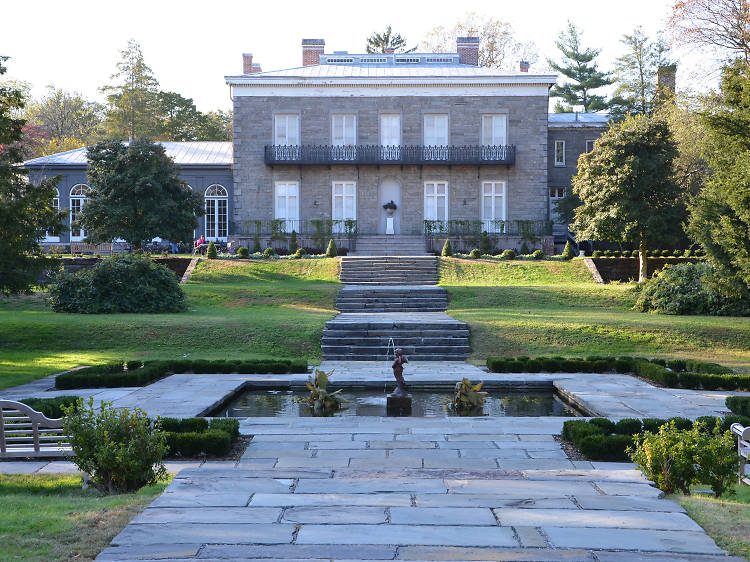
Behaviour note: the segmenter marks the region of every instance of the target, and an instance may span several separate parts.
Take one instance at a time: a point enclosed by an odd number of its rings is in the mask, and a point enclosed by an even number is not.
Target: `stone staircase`
[[[340,280],[347,285],[435,285],[438,279],[437,258],[433,256],[392,256],[370,257],[347,256],[341,258],[341,269]]]
[[[350,255],[365,256],[421,256],[426,255],[425,244],[425,240],[423,235],[358,235],[356,242],[356,250]]]
[[[447,291],[441,287],[431,286],[378,286],[352,285],[347,286],[338,293],[336,307],[340,312],[438,312],[445,311],[447,307]]]

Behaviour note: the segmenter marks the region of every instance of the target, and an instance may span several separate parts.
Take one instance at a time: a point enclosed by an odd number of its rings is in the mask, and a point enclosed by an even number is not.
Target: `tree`
[[[38,185],[30,183],[24,169],[18,165],[24,158],[22,144],[25,121],[18,116],[24,107],[23,92],[12,86],[0,85],[0,257],[0,293],[8,295],[29,292],[43,271],[56,263],[43,255],[39,244],[47,231],[58,232],[63,230],[62,217],[51,205],[59,177],[45,180]],[[4,62],[9,58],[0,56],[0,76],[6,72]]]
[[[227,111],[219,110],[206,113],[200,125],[199,134],[199,139],[206,141],[231,141],[233,136],[233,115],[231,110]]]
[[[177,141],[194,141],[200,139],[200,131],[204,116],[196,107],[192,99],[183,97],[180,93],[173,92],[159,91],[157,95],[158,105],[156,112],[159,120],[159,130],[156,138],[160,140]]]
[[[371,54],[376,53],[384,53],[391,49],[395,52],[413,52],[415,47],[407,50],[407,41],[398,33],[393,33],[390,25],[388,25],[385,30],[381,33],[374,32],[371,36],[367,38],[366,52]]]
[[[99,134],[102,121],[104,108],[101,104],[85,99],[82,94],[75,92],[68,92],[48,86],[47,95],[38,102],[30,104],[26,111],[25,116],[28,121],[39,126],[47,139],[62,139],[73,138],[82,140],[80,146],[85,145]]]
[[[581,155],[578,164],[578,171],[572,181],[573,190],[583,203],[576,209],[573,230],[583,239],[604,239],[616,242],[638,242],[640,259],[639,283],[647,279],[646,260],[647,249],[655,244],[663,244],[679,238],[682,233],[682,222],[685,216],[685,207],[681,199],[682,191],[673,176],[673,163],[677,155],[677,148],[665,120],[653,117],[639,115],[629,117],[613,126],[599,138],[595,151]]]
[[[656,99],[657,77],[659,67],[668,65],[668,48],[662,40],[651,41],[645,34],[641,27],[636,27],[631,35],[625,34],[621,40],[626,48],[626,53],[616,59],[614,74],[614,83],[616,87],[613,97],[609,104],[612,113],[622,115],[626,113],[637,114],[647,114],[653,111]]]
[[[740,57],[746,65],[750,64],[750,3],[746,0],[680,0],[675,2],[668,26],[676,43],[705,46],[727,52],[733,57]]]
[[[560,33],[555,44],[562,54],[562,60],[559,64],[548,58],[548,63],[553,70],[568,78],[567,82],[559,86],[555,85],[550,92],[550,96],[560,98],[565,105],[558,103],[555,107],[555,111],[563,110],[570,111],[577,107],[582,107],[584,112],[597,111],[608,108],[604,96],[591,93],[592,91],[612,83],[607,74],[598,70],[595,60],[600,53],[600,49],[584,48],[581,41],[582,33],[573,23],[569,21],[566,29]]]
[[[456,37],[480,37],[479,54],[479,66],[493,68],[516,69],[520,59],[533,63],[538,62],[538,54],[535,44],[531,41],[523,42],[516,39],[514,30],[510,24],[501,20],[471,12],[466,14],[463,19],[451,27],[440,26],[433,29],[420,44],[421,49],[428,52],[456,52]]]
[[[750,170],[747,165],[750,160],[750,69],[742,59],[724,69],[722,79],[723,105],[705,113],[703,119],[707,132],[707,159],[712,171],[691,210],[689,232],[704,249],[709,260],[727,280],[727,287],[738,279],[750,289],[750,192],[747,187],[750,183]]]
[[[103,141],[88,149],[88,183],[93,187],[89,201],[81,213],[80,222],[89,232],[89,241],[96,243],[107,242],[120,237],[140,249],[143,242],[158,237],[176,241],[191,239],[193,230],[197,227],[197,217],[203,214],[202,200],[187,184],[179,179],[176,165],[166,154],[163,146],[145,141],[135,141],[126,145],[118,141]]]
[[[111,137],[119,139],[145,139],[155,137],[158,131],[158,123],[156,117],[158,109],[158,82],[145,62],[140,46],[136,41],[131,39],[126,48],[121,53],[122,59],[117,65],[118,71],[110,77],[117,83],[101,88],[102,92],[107,93],[108,107],[105,122],[106,133]]]

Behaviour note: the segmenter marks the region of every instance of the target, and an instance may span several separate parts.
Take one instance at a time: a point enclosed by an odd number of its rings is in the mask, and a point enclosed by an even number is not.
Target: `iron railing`
[[[422,146],[418,145],[400,146],[358,145],[339,146],[325,145],[266,145],[264,158],[265,164],[289,164],[320,165],[341,163],[382,165],[389,164],[425,165],[423,164],[466,165],[497,164],[510,165],[515,163],[515,145],[481,146]]]
[[[356,237],[358,231],[356,220],[306,219],[296,219],[292,220],[282,219],[253,219],[245,221],[232,223],[232,235],[259,236],[285,238],[289,236],[294,232],[300,236],[322,236],[339,235],[347,238]]]
[[[476,237],[486,233],[492,236],[520,236],[524,238],[531,238],[552,235],[552,221],[542,220],[451,220],[444,221],[437,220],[424,220],[424,233],[426,237]]]

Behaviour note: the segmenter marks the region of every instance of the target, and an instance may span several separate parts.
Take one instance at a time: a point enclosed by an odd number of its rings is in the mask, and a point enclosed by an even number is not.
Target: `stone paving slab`
[[[590,527],[632,529],[679,530],[701,531],[701,527],[686,515],[682,513],[633,511],[616,510],[603,510],[591,511],[579,510],[575,511],[555,509],[534,510],[509,508],[495,508],[493,511],[498,521],[502,525],[543,527],[549,525],[555,525],[561,527]]]
[[[288,524],[244,524],[240,523],[220,524],[186,523],[144,524],[131,523],[113,539],[111,544],[115,546],[122,545],[137,545],[166,544],[170,542],[183,543],[196,542],[204,544],[208,543],[219,544],[286,544],[291,542],[295,526]]]
[[[394,524],[415,525],[443,525],[448,526],[462,525],[479,526],[484,525],[497,526],[497,522],[490,508],[468,507],[449,507],[445,506],[440,508],[418,507],[390,507],[390,522]]]
[[[479,526],[431,526],[409,525],[387,525],[372,526],[343,524],[345,525],[308,525],[301,528],[297,536],[297,544],[361,544],[364,539],[368,544],[399,545],[419,544],[424,545],[468,546],[520,546],[511,528]]]
[[[282,510],[278,508],[257,508],[252,509],[227,507],[215,508],[202,507],[198,508],[169,508],[149,507],[130,522],[134,524],[194,523],[202,524],[231,523],[275,523],[280,518]]]
[[[721,554],[724,553],[705,532],[648,530],[632,529],[614,529],[595,527],[542,527],[543,532],[547,535],[554,546],[565,548],[582,548],[602,550],[630,550],[661,551],[671,553]]]
[[[387,520],[387,514],[384,508],[376,507],[347,506],[345,510],[338,506],[298,506],[284,510],[281,521],[289,523],[302,524],[384,524]]]
[[[341,493],[333,493],[329,494],[321,493],[307,494],[303,493],[285,494],[275,494],[257,493],[252,496],[249,506],[253,507],[268,506],[279,507],[302,506],[339,506],[343,507],[358,506],[403,507],[412,506],[412,495],[404,493],[369,493],[363,494]]]

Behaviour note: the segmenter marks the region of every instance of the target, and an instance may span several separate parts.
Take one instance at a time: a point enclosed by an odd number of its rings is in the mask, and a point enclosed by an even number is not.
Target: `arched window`
[[[207,240],[216,240],[226,241],[228,233],[228,197],[227,190],[222,186],[218,184],[213,184],[206,189],[204,194],[205,206],[205,236]]]
[[[70,214],[71,226],[79,219],[81,211],[87,202],[91,189],[85,184],[76,184],[70,191]],[[71,230],[71,241],[82,241],[88,234],[88,232],[74,225]]]
[[[55,194],[52,200],[52,207],[56,212],[59,211],[60,205],[60,197],[59,190],[55,187]],[[47,231],[45,241],[50,242],[59,242],[60,240],[58,233],[50,231]]]

